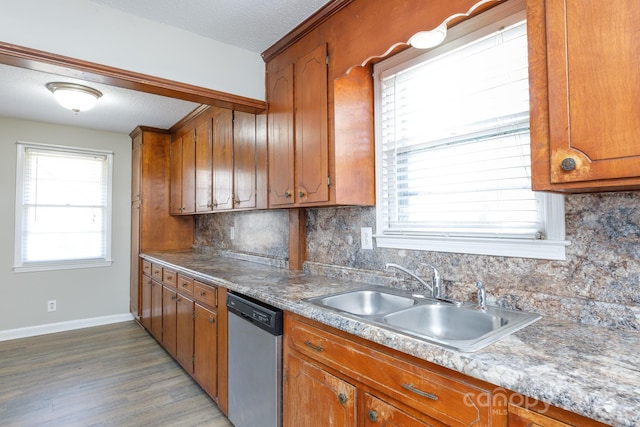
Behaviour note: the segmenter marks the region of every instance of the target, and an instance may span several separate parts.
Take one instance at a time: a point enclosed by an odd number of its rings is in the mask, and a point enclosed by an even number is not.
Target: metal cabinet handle
[[[205,291],[200,291],[200,294],[198,294],[202,297],[204,297],[206,293]]]
[[[321,346],[314,345],[313,343],[307,340],[307,341],[304,342],[304,344],[314,350],[319,352],[323,351],[323,347]]]
[[[564,159],[563,159],[560,166],[565,171],[571,171],[575,169],[577,165],[575,160],[572,158],[566,158]]]
[[[344,405],[347,401],[348,400],[346,395],[343,393],[339,393],[338,395],[338,399],[341,405]]]
[[[215,319],[212,317],[209,318],[209,323],[212,324],[215,322]]]
[[[171,300],[176,300],[177,299],[177,295],[173,295],[171,298]]]
[[[377,422],[378,418],[378,415],[376,411],[372,409],[368,411],[368,416],[369,420],[373,422]]]
[[[291,198],[292,194],[290,191],[286,191],[284,194],[284,197],[288,199]]]
[[[299,193],[298,193],[300,198],[304,198],[305,197],[305,193],[303,191],[299,191]]]
[[[436,401],[438,400],[438,396],[434,394],[420,390],[414,387],[413,385],[409,384],[402,384],[402,387],[407,390],[426,398]]]

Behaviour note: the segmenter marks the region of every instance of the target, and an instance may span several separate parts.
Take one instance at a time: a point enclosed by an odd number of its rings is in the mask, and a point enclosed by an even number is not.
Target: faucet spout
[[[438,269],[434,265],[427,263],[422,263],[420,264],[429,267],[433,270],[433,274],[431,284],[432,293],[434,298],[440,298],[442,295],[442,282],[441,275]]]
[[[388,269],[393,268],[401,271],[407,274],[418,281],[419,282],[429,290],[433,296],[435,296],[434,291],[434,287],[433,287],[426,282],[416,274],[405,268],[399,265],[392,263],[387,263],[385,266],[385,270],[390,270]]]

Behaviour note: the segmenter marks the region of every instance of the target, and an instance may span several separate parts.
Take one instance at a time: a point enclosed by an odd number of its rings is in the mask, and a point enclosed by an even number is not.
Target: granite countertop
[[[615,330],[556,320],[547,317],[477,352],[465,353],[445,348],[365,323],[307,303],[303,299],[341,291],[372,286],[364,283],[292,271],[254,262],[194,252],[163,252],[142,254],[145,259],[160,261],[229,289],[377,343],[464,374],[611,425],[620,426],[640,426],[640,335],[634,332]]]

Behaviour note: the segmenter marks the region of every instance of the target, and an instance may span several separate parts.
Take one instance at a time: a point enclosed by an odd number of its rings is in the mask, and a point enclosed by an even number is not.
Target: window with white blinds
[[[449,34],[451,41],[427,52],[408,51],[376,66],[376,133],[378,201],[377,210],[377,246],[556,259],[564,259],[564,216],[562,196],[532,192],[531,185],[529,122],[529,92],[526,23],[523,10],[513,11],[514,5],[512,1],[507,8],[492,10],[454,28]]]
[[[36,144],[18,143],[16,219],[16,238],[15,271],[24,271],[110,265],[111,260],[110,238],[111,218],[111,187],[112,153],[106,152]]]

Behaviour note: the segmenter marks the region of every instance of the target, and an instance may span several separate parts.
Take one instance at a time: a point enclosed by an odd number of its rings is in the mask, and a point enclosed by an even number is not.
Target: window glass
[[[16,269],[35,269],[68,268],[75,266],[103,265],[110,262],[111,186],[112,153],[43,145],[18,143],[16,219]]]
[[[533,192],[531,186],[529,123],[529,93],[526,26],[523,10],[512,11],[515,2],[509,2],[509,8],[491,10],[456,27],[452,39],[444,45],[426,52],[409,51],[376,65],[376,151],[378,200],[377,209],[377,244],[382,247],[402,247],[500,255],[528,256],[555,259],[564,259],[564,213],[562,196]],[[538,248],[514,251],[514,246]]]

